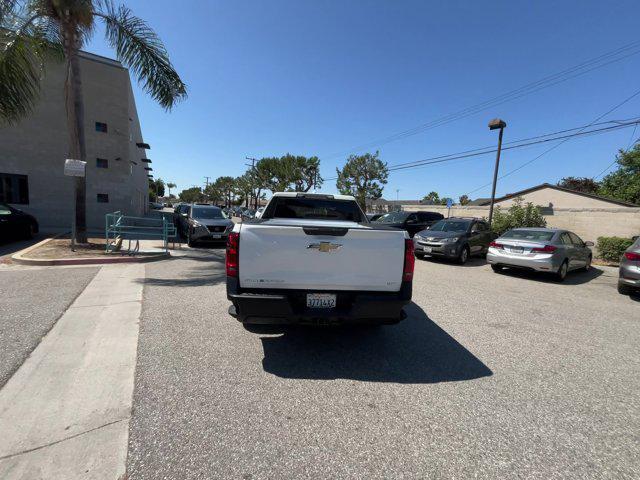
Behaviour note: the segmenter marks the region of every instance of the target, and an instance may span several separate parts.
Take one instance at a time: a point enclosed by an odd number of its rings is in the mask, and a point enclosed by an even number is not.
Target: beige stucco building
[[[84,52],[80,55],[85,109],[85,122],[87,153],[86,182],[87,225],[90,230],[104,229],[105,214],[118,210],[130,215],[144,215],[148,210],[148,175],[152,169],[147,158],[128,71],[117,61]],[[0,127],[0,199],[35,216],[44,231],[60,231],[69,230],[73,213],[73,178],[63,175],[64,161],[68,156],[68,139],[64,95],[65,68],[63,63],[48,66],[42,85],[41,95],[32,114],[15,125]]]

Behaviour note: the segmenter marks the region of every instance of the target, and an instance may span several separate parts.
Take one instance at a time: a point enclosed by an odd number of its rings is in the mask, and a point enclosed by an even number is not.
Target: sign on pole
[[[447,198],[446,204],[448,211],[447,218],[451,217],[450,216],[450,211],[453,204],[453,200],[451,198]]]
[[[65,159],[64,174],[66,176],[81,177],[85,177],[86,162],[80,160],[70,159]]]

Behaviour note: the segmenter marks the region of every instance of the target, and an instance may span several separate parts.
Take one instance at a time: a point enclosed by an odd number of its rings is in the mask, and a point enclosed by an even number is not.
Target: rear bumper
[[[640,268],[634,265],[630,265],[622,263],[619,269],[619,275],[618,284],[621,285],[634,288],[640,288]]]
[[[204,242],[202,241],[217,242],[226,242],[230,231],[216,232],[211,232],[207,230],[203,229],[195,229],[191,234],[191,238],[193,241]]]
[[[528,258],[505,254],[495,254],[490,248],[485,258],[487,262],[492,265],[525,269],[543,272],[555,272],[559,269],[562,262],[561,259],[558,259],[551,255],[541,258]]]
[[[306,307],[306,294],[320,292],[301,290],[282,290],[240,289],[237,278],[227,277],[227,297],[233,303],[228,312],[243,323],[254,324],[394,324],[405,318],[403,307],[411,301],[412,282],[403,282],[400,292],[384,292],[325,291],[321,293],[335,293],[337,297],[337,306],[332,309],[315,309]]]

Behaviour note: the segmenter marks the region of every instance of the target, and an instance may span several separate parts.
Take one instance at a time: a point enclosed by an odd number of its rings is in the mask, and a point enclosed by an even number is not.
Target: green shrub
[[[633,242],[632,239],[617,237],[599,237],[597,240],[597,248],[600,258],[607,261],[618,262],[625,251]]]
[[[522,197],[515,200],[513,205],[506,210],[503,214],[499,206],[495,209],[492,222],[492,230],[501,235],[507,231],[515,228],[530,227],[540,227],[544,228],[547,224],[545,219],[542,215],[539,207],[529,203],[523,206]]]

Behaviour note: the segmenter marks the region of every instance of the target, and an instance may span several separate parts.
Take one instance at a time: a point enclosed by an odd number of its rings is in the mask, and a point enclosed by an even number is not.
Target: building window
[[[96,161],[96,167],[99,168],[107,169],[109,167],[108,163],[108,159],[97,158]]]
[[[22,175],[0,173],[0,201],[3,202],[13,204],[29,204],[28,180],[28,176]]]
[[[100,193],[98,193],[97,196],[97,202],[100,203],[109,203],[109,198],[108,194]]]
[[[95,128],[97,132],[107,133],[108,129],[107,124],[105,123],[99,122],[95,122]]]

